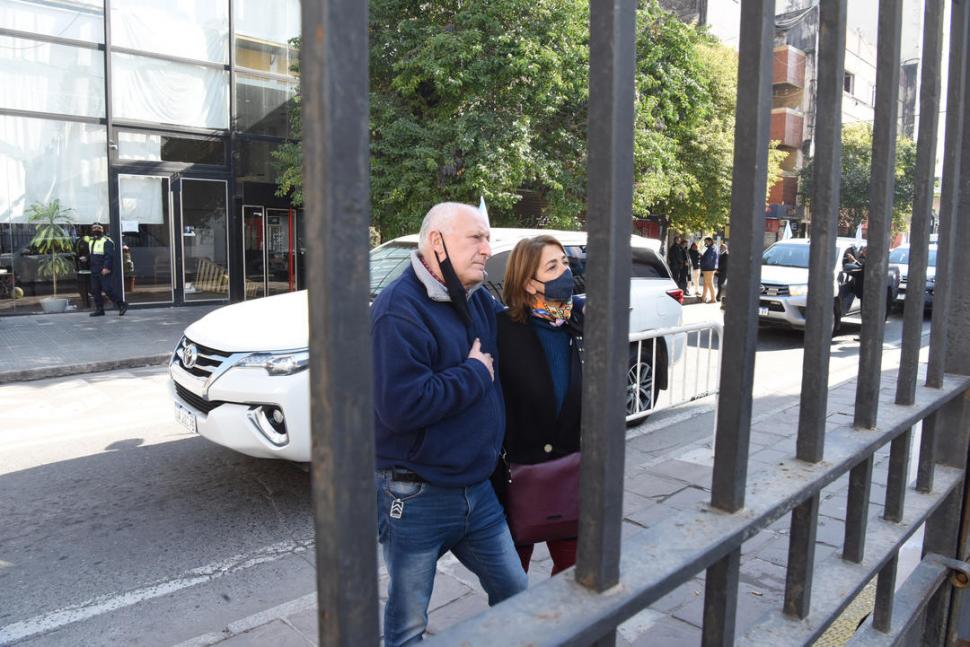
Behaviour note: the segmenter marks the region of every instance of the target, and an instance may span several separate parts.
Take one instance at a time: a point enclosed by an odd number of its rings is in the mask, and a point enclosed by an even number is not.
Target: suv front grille
[[[175,381],[176,393],[180,399],[193,408],[207,415],[213,410],[224,403],[220,401],[208,401],[192,392]]]
[[[761,295],[766,296],[790,296],[789,285],[770,284],[761,284]]]
[[[211,375],[232,353],[218,350],[195,343],[187,337],[183,337],[175,351],[175,360],[182,369],[199,378],[208,379]],[[195,347],[195,361],[188,365],[190,353],[186,352],[189,347]]]

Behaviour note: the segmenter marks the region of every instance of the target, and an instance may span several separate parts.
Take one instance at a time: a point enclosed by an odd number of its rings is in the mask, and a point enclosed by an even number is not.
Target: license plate
[[[769,308],[767,307],[759,307],[759,316],[763,317],[767,317],[769,313]]]
[[[175,415],[176,421],[188,431],[191,433],[197,433],[197,423],[195,414],[179,404],[175,402]]]

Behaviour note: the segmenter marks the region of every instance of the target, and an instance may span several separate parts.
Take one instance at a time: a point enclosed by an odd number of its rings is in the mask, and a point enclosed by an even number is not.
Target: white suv
[[[905,300],[908,283],[908,273],[910,250],[909,244],[900,246],[890,251],[889,262],[898,266],[901,274],[897,299],[900,306]],[[935,276],[938,244],[933,243],[928,246],[928,259],[924,297],[924,308],[932,308],[935,288]]]
[[[789,239],[775,243],[764,251],[762,259],[759,311],[759,325],[779,325],[803,330],[806,325],[806,315],[808,288],[810,239]],[[833,335],[840,330],[843,317],[858,314],[861,310],[861,300],[855,297],[851,275],[842,264],[845,252],[860,245],[854,238],[837,238],[835,260],[831,269],[835,298]],[[887,287],[887,317],[895,299],[899,284],[899,269],[890,265]]]
[[[305,290],[236,304],[215,310],[187,328],[170,361],[171,387],[177,421],[212,441],[248,455],[305,462],[310,460],[307,298]],[[633,260],[631,288],[630,331],[634,332],[678,326],[682,323],[682,295],[658,253],[659,241],[633,236],[631,242]],[[580,232],[492,228],[492,255],[487,264],[488,278],[485,287],[499,299],[509,253],[519,240],[544,233],[557,237],[567,250],[578,293],[585,293],[586,233]],[[661,337],[656,344],[657,371],[650,366],[654,350],[645,342],[638,370],[636,353],[631,350],[627,403],[631,411],[649,409],[658,390],[667,387],[667,365],[682,354],[683,342]],[[409,266],[411,252],[417,248],[417,235],[395,239],[370,251],[371,300]]]

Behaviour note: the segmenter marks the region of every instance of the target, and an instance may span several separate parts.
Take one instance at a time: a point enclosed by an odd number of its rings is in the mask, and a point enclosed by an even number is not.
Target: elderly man
[[[421,226],[419,247],[402,276],[384,290],[371,307],[375,390],[378,530],[389,579],[384,629],[387,647],[420,641],[424,633],[438,558],[449,551],[478,576],[493,605],[527,588],[527,580],[519,561],[502,510],[489,480],[501,452],[505,423],[504,404],[495,363],[497,325],[495,314],[501,307],[481,285],[486,276],[485,264],[491,254],[489,225],[480,210],[462,203],[441,203],[430,209]]]

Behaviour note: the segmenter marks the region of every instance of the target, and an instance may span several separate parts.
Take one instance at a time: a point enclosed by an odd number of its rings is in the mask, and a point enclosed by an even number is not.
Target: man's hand
[[[470,351],[468,357],[471,359],[476,359],[485,365],[488,370],[494,382],[493,358],[489,353],[483,353],[481,350],[480,338],[476,338]]]
[[[104,268],[101,270],[101,274],[105,276],[109,275],[111,272],[112,271],[106,268]]]

